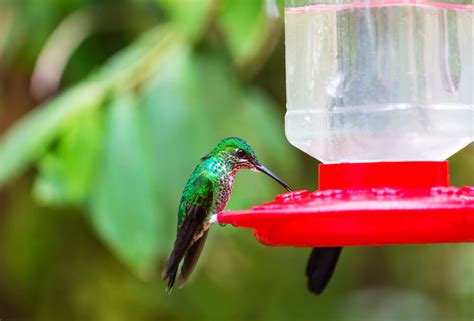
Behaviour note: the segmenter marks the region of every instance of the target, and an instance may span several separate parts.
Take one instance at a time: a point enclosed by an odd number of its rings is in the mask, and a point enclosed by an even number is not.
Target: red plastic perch
[[[312,193],[301,191],[279,195],[273,202],[263,204],[248,210],[223,212],[216,215],[219,223],[254,229],[255,235],[260,242],[272,246],[298,246],[302,247],[437,243],[458,242],[474,242],[474,187],[449,187],[448,168],[447,162],[383,162],[375,163],[340,164],[320,165],[320,190]]]

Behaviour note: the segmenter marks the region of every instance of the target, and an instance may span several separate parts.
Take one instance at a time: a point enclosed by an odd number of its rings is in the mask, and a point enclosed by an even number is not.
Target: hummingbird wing
[[[327,285],[331,278],[335,269],[336,265],[342,249],[342,247],[322,247],[318,248],[313,248],[309,258],[306,270],[306,274],[308,278],[308,286],[310,291],[316,294],[321,294]]]
[[[178,284],[179,288],[183,287],[190,275],[194,269],[199,258],[207,238],[208,231],[205,231],[202,237],[193,244],[188,250],[185,255],[183,264],[181,268],[181,272]]]
[[[169,292],[174,284],[178,268],[180,263],[187,252],[196,240],[195,238],[202,230],[204,222],[212,205],[213,195],[213,184],[212,180],[208,178],[206,174],[202,172],[196,180],[194,186],[195,193],[192,198],[188,200],[186,208],[186,216],[179,229],[172,253],[166,263],[162,275],[162,279],[170,278],[169,279],[167,290]]]

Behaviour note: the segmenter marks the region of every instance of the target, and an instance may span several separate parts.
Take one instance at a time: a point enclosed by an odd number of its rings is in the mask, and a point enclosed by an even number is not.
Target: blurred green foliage
[[[251,142],[263,163],[298,188],[315,189],[315,163],[287,144],[283,132],[284,98],[284,69],[281,19],[269,16],[265,1],[203,0],[133,0],[125,1],[89,0],[25,0],[0,3],[0,128],[4,131],[0,144],[0,320],[291,320],[470,320],[473,315],[474,254],[471,245],[442,245],[346,249],[328,293],[318,298],[307,293],[303,271],[308,250],[266,248],[257,244],[249,231],[214,228],[197,272],[185,289],[166,296],[158,273],[175,237],[177,208],[182,188],[196,161],[225,136],[241,136]],[[229,209],[245,208],[271,199],[282,189],[262,176],[243,173],[238,176]],[[451,159],[453,185],[474,185],[472,145]]]

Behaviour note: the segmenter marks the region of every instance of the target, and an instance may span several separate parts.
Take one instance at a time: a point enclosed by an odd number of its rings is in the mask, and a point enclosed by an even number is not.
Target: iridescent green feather
[[[213,205],[209,210],[208,216],[215,213],[216,208],[221,209],[223,202],[227,203],[230,193],[220,193],[222,188],[228,188],[227,183],[232,184],[233,175],[236,169],[230,155],[232,151],[240,148],[250,153],[257,160],[255,153],[249,144],[239,138],[231,137],[223,140],[208,154],[202,158],[200,163],[196,167],[194,171],[191,175],[184,189],[181,199],[178,215],[178,229],[180,228],[187,214],[186,208],[190,205],[195,205],[194,200],[199,199],[195,196],[204,196],[208,193],[215,193],[222,196],[217,198]],[[207,179],[211,180],[213,188],[211,191],[207,187],[196,183],[201,175],[205,175]]]

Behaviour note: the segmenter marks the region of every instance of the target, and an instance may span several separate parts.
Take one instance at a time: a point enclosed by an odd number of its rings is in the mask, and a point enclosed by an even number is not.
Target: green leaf
[[[10,130],[7,133],[0,143],[0,185],[2,185],[22,171],[33,161],[40,157],[46,150],[49,143],[53,141],[60,131],[68,126],[75,121],[76,117],[89,109],[98,107],[104,98],[105,90],[103,83],[95,81],[89,81],[75,87],[44,106],[37,109],[19,122]]]
[[[194,84],[189,84],[188,79],[191,72],[191,56],[189,50],[183,50],[172,57],[148,84],[143,93],[140,112],[143,116],[143,127],[151,139],[149,148],[153,155],[153,160],[156,165],[157,178],[159,182],[157,194],[164,211],[163,215],[175,218],[177,210],[181,189],[184,185],[186,178],[192,170],[188,162],[200,158],[202,151],[200,147],[206,142],[195,140],[189,141],[186,137],[192,137],[198,135],[195,130],[206,131],[205,126],[196,123],[193,114],[194,106],[189,102],[197,97],[193,94]],[[174,236],[174,230],[172,230],[169,240]]]
[[[216,5],[216,0],[186,0],[182,1],[170,0],[157,0],[158,3],[163,6],[173,22],[192,39],[198,38],[203,32],[208,22],[212,7]]]
[[[115,88],[133,88],[138,86],[156,72],[166,58],[172,55],[182,47],[181,35],[168,26],[161,26],[150,31],[128,48],[110,60],[102,68],[82,82],[52,100],[37,108],[12,127],[0,141],[0,187],[24,170],[34,161],[38,160],[47,150],[49,146],[58,136],[62,131],[76,121],[78,117],[89,109],[99,108],[103,104],[105,97]]]
[[[99,234],[118,256],[136,271],[143,275],[150,271],[151,265],[157,253],[161,238],[160,233],[161,220],[158,206],[159,202],[155,195],[154,164],[152,164],[148,142],[142,131],[136,103],[129,93],[116,94],[111,102],[107,118],[107,125],[103,158],[95,183],[96,187],[93,193],[90,204],[92,223]]]
[[[60,139],[55,149],[50,151],[42,157],[39,163],[39,175],[36,180],[34,188],[34,193],[37,199],[41,202],[47,204],[63,205],[68,204],[81,204],[87,199],[96,171],[100,149],[103,138],[103,110],[96,108],[83,113],[65,130],[64,134],[60,134]]]
[[[242,66],[250,64],[256,60],[264,60],[261,56],[265,56],[264,52],[269,52],[278,39],[281,28],[281,20],[276,17],[270,17],[266,9],[264,0],[241,1],[225,0],[218,16],[217,22],[225,37],[226,42],[235,60],[237,65]]]

